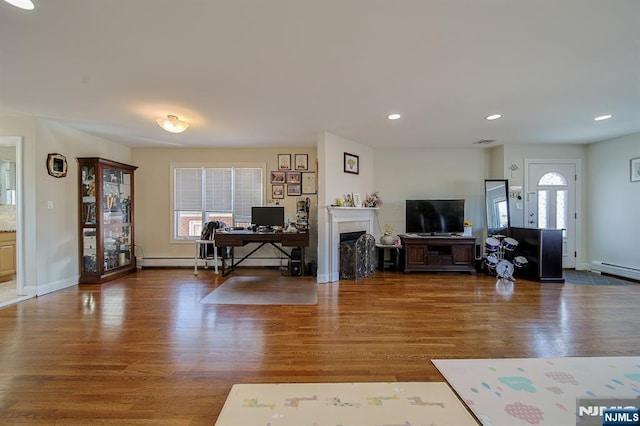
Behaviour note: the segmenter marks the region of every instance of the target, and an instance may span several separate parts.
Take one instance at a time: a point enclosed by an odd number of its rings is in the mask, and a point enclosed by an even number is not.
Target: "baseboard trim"
[[[195,268],[195,262],[194,258],[181,258],[159,257],[146,257],[137,259],[137,264],[139,268],[159,268],[163,267],[170,268]],[[249,258],[242,262],[241,266],[272,267],[286,267],[288,264],[288,259],[282,259],[282,260],[270,258]],[[211,269],[214,265],[214,259],[207,259],[207,266]],[[200,258],[198,261],[198,268],[204,267],[206,262]]]
[[[28,294],[34,294],[37,296],[41,296],[52,292],[70,287],[77,286],[79,282],[79,275],[71,278],[48,283],[44,285],[40,285],[36,287],[25,286],[23,289],[24,292]]]

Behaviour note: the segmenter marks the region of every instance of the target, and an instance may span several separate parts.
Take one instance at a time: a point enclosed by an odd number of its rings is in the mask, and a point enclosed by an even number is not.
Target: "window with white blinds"
[[[263,206],[263,167],[213,167],[209,166],[187,167],[181,167],[175,166],[173,170],[173,195],[174,239],[195,239],[199,237],[203,226],[206,222],[217,220],[224,222],[229,226],[248,226],[251,222],[251,206]]]

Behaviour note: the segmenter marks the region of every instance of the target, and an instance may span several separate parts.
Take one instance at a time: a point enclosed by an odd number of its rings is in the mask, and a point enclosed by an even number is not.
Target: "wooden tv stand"
[[[405,273],[417,271],[426,272],[468,272],[475,275],[475,251],[476,237],[460,236],[422,236],[415,234],[403,234],[399,236],[405,249],[402,254],[401,264]]]

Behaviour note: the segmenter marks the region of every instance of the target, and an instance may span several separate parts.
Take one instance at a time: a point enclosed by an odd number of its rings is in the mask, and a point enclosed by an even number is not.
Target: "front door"
[[[579,160],[525,160],[526,173],[525,222],[525,228],[563,229],[563,268],[575,268],[577,255],[576,246],[576,237],[578,213],[576,209],[576,189],[578,181],[577,169]]]

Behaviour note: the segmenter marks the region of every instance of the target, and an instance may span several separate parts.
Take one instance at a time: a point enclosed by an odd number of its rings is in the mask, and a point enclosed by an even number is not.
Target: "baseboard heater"
[[[592,261],[591,266],[591,270],[599,272],[618,276],[640,281],[640,269],[617,265],[600,261]]]

